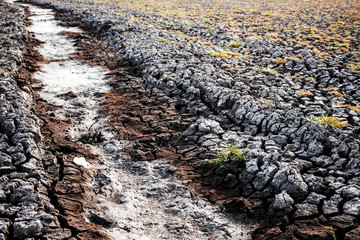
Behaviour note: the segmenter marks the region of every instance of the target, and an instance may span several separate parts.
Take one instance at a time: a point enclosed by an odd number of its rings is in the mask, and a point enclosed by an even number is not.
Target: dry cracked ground
[[[360,2],[356,0],[245,1],[127,0],[112,1],[34,0],[19,2],[0,0],[0,239],[306,239],[360,239],[360,48]]]

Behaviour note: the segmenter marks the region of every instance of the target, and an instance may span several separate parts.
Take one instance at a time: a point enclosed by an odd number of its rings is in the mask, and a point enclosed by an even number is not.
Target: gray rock
[[[339,196],[341,195],[335,194],[329,200],[325,200],[322,207],[322,212],[326,215],[334,215],[339,213],[339,206],[343,201],[343,199]]]
[[[344,213],[355,216],[360,216],[360,200],[357,196],[357,198],[353,198],[353,199],[344,203],[343,209]]]
[[[305,202],[316,205],[320,205],[321,202],[326,199],[326,196],[318,194],[318,193],[313,192],[311,193],[310,193],[306,200],[305,201]]]
[[[341,188],[336,192],[339,192],[341,196],[345,199],[351,199],[357,197],[359,198],[360,196],[360,187],[356,185],[348,185]]]
[[[318,215],[318,210],[317,205],[307,203],[303,203],[301,204],[297,204],[295,205],[296,211],[294,215],[294,218],[297,219],[303,219],[312,218]]]
[[[284,191],[276,195],[274,200],[271,204],[269,208],[269,213],[275,216],[281,216],[290,213],[293,209],[294,200],[290,197],[291,196]]]
[[[253,181],[254,188],[257,190],[263,190],[266,186],[272,179],[273,177],[276,173],[278,169],[276,165],[272,164],[267,164],[264,168],[264,170],[260,172],[257,173],[255,178]]]
[[[219,134],[224,132],[225,131],[221,128],[219,123],[215,121],[210,119],[205,119],[201,118],[197,120],[196,124],[198,124],[198,127],[199,131],[207,133],[210,133]]]
[[[295,169],[287,165],[282,165],[281,167],[280,165],[280,170],[276,173],[271,183],[272,187],[276,190],[285,191],[289,194],[295,199],[298,200],[302,200],[306,198],[307,196],[308,187],[307,185],[303,180],[301,174]]]

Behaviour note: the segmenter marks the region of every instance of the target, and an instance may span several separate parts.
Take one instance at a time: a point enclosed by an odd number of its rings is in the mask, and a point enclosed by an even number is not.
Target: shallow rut
[[[24,4],[30,10],[32,25],[27,29],[34,34],[35,38],[44,43],[39,46],[38,51],[44,58],[39,70],[33,76],[35,80],[32,87],[39,90],[39,96],[53,109],[46,113],[55,117],[66,123],[65,130],[59,136],[90,151],[89,155],[67,149],[68,161],[76,164],[82,170],[77,173],[86,179],[82,187],[93,193],[89,196],[85,197],[83,209],[78,218],[84,217],[87,222],[99,225],[107,235],[115,239],[250,239],[249,232],[254,225],[245,223],[243,218],[224,213],[217,207],[204,200],[189,186],[190,182],[178,177],[176,168],[171,165],[171,159],[164,158],[150,161],[139,161],[127,155],[126,149],[134,147],[134,142],[124,139],[118,129],[114,127],[107,115],[110,108],[107,95],[117,89],[111,89],[110,82],[116,81],[114,72],[110,72],[101,67],[91,66],[87,63],[76,58],[75,39],[70,37],[86,38],[86,33],[78,28],[71,28],[60,26],[52,10]],[[129,103],[125,97],[123,102],[115,102],[126,107]],[[102,108],[105,104],[107,112]],[[57,185],[58,190],[63,185]],[[67,222],[71,228],[71,221]]]

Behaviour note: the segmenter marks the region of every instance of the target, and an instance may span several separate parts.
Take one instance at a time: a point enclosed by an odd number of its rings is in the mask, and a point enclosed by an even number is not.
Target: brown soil
[[[74,238],[79,239],[110,239],[101,230],[97,225],[86,222],[82,214],[87,201],[91,199],[94,194],[93,191],[86,186],[86,178],[88,173],[85,169],[78,166],[73,163],[73,158],[83,156],[96,162],[96,157],[86,149],[75,143],[65,138],[64,134],[70,123],[65,119],[60,119],[51,113],[57,108],[40,97],[39,92],[41,89],[32,87],[36,80],[32,78],[34,72],[40,69],[40,64],[45,62],[41,55],[34,49],[42,43],[38,41],[30,33],[27,38],[23,66],[17,77],[18,87],[26,87],[30,89],[30,93],[33,98],[34,102],[33,108],[40,121],[41,132],[43,137],[42,146],[44,153],[43,163],[52,181],[52,186],[47,190],[52,203],[59,212],[58,217],[62,227],[70,229]]]

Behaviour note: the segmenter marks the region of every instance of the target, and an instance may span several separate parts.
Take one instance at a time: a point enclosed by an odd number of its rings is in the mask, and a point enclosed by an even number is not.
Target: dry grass
[[[355,106],[348,104],[336,103],[336,105],[346,108],[347,108],[354,111],[355,112],[360,115],[360,108],[359,106]]]
[[[310,121],[316,124],[318,124],[323,126],[328,129],[333,128],[343,128],[349,125],[345,123],[340,119],[340,118],[332,116],[324,115],[320,115],[322,116],[311,116],[307,119]]]
[[[261,97],[261,98],[258,99],[261,101],[263,101],[271,104],[275,104],[275,101],[270,99],[266,99]]]
[[[297,94],[299,95],[297,96],[302,97],[312,97],[315,95],[313,93],[309,92],[302,92]]]

